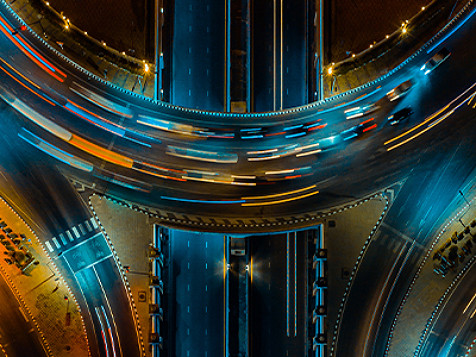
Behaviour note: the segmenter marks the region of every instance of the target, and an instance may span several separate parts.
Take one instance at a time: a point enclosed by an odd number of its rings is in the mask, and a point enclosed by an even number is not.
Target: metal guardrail
[[[151,272],[149,285],[151,293],[151,299],[149,307],[149,313],[151,321],[151,327],[149,339],[149,343],[151,346],[152,357],[160,357],[160,353],[164,346],[164,341],[161,335],[161,322],[164,318],[164,312],[162,306],[162,298],[164,294],[164,284],[162,278],[162,269],[164,265],[164,258],[162,246],[162,242],[169,240],[169,232],[167,228],[155,226],[153,232],[153,241],[149,248],[149,258],[151,262]]]
[[[315,357],[325,357],[327,350],[327,332],[326,328],[327,308],[327,295],[326,291],[328,286],[327,281],[327,249],[325,249],[324,230],[324,226],[321,224],[318,230],[319,234],[316,238],[316,248],[313,257],[313,269],[315,272],[312,294],[314,298],[314,305],[312,317],[312,322],[315,327],[314,331],[314,335],[312,339],[313,350],[315,354]]]

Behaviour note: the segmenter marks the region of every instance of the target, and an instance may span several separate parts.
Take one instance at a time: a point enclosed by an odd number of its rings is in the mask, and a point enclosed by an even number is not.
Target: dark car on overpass
[[[413,113],[413,111],[411,107],[406,107],[396,112],[388,117],[388,122],[392,125],[396,125],[400,123],[402,121],[409,118]]]

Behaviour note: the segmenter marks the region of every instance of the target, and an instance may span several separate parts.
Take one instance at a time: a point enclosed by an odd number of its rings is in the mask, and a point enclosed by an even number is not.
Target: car
[[[402,121],[410,117],[413,113],[413,111],[411,107],[406,107],[396,112],[388,117],[388,122],[392,125],[396,125],[398,124]]]
[[[365,120],[365,121],[342,132],[341,133],[342,140],[345,141],[358,137],[371,130],[376,128],[377,124],[374,122],[374,118],[370,118],[372,119]]]
[[[407,94],[408,91],[412,88],[413,84],[411,80],[407,80],[396,87],[387,93],[387,98],[391,101],[397,100]]]
[[[346,115],[346,119],[352,119],[364,116],[373,112],[379,109],[379,107],[374,104],[366,104],[368,105],[364,105],[348,109],[344,111],[345,115]]]
[[[426,62],[420,69],[420,70],[424,71],[424,75],[426,75],[431,72],[431,71],[437,67],[449,57],[451,53],[448,49],[444,48],[443,48]]]

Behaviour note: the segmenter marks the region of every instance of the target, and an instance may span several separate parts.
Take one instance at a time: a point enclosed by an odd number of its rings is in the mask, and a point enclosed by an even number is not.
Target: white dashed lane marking
[[[59,236],[64,246],[65,244],[66,246],[67,242],[64,235],[61,233],[60,232]]]
[[[45,244],[50,252],[53,252],[54,249],[52,248],[51,244],[47,241],[46,240]]]
[[[68,238],[70,241],[71,243],[74,239],[74,238],[69,230],[67,230],[66,233],[68,237]]]
[[[99,228],[99,227],[95,219],[93,218],[95,217],[91,217],[90,220],[92,224],[95,229]]]
[[[80,235],[76,227],[72,227],[72,230],[76,237],[77,238],[81,237],[80,236]]]
[[[61,247],[59,243],[56,238],[57,237],[53,237],[52,240],[55,245],[58,249]]]

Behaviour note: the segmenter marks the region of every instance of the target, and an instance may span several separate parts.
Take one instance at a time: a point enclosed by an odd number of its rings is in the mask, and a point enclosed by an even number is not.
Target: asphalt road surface
[[[97,226],[82,200],[72,186],[55,167],[54,162],[41,153],[32,153],[11,132],[18,132],[17,123],[8,119],[17,114],[6,111],[0,117],[3,130],[0,134],[2,141],[2,149],[0,153],[2,169],[1,181],[2,195],[35,230],[52,257],[56,257],[56,262],[75,294],[82,310],[91,349],[95,355],[106,355],[105,351],[100,345],[102,340],[100,323],[95,313],[95,307],[104,306],[107,312],[116,343],[121,340],[123,350],[130,356],[139,355],[138,336],[131,333],[135,328],[129,303],[124,285],[116,283],[120,280],[116,264],[111,256],[111,252]],[[114,326],[114,318],[121,322]],[[117,354],[122,351],[116,346]],[[52,165],[46,170],[47,165]]]
[[[169,306],[171,306],[168,312],[170,329],[169,334],[168,349],[173,356],[196,356],[198,352],[200,356],[219,356],[224,354],[225,328],[224,304],[225,300],[225,279],[224,270],[225,256],[224,245],[225,239],[223,235],[204,233],[198,233],[175,230],[170,230],[169,241],[171,245],[170,268]]]
[[[260,1],[252,2],[252,22],[251,26],[252,42],[252,95],[253,111],[260,112],[277,110],[299,106],[307,104],[307,59],[308,51],[307,27],[308,16],[307,1],[280,0],[282,1]]]
[[[413,171],[405,183],[362,259],[347,300],[338,336],[336,356],[355,356],[359,355],[380,356],[385,349],[389,331],[397,309],[415,272],[420,259],[436,234],[436,230],[451,210],[456,208],[458,192],[465,189],[464,185],[476,167],[474,153],[469,160],[467,155],[473,145],[471,139],[462,137],[461,141],[436,155],[430,163]],[[357,330],[352,321],[361,321]]]
[[[225,1],[219,2],[208,0],[197,1],[189,0],[175,0],[174,5],[175,11],[172,47],[171,103],[175,105],[206,110],[224,111],[224,81],[225,41],[224,34],[225,24],[224,20],[225,8]]]
[[[250,237],[250,251],[252,276],[249,301],[250,307],[250,356],[304,356],[308,345],[307,324],[307,286],[307,231],[301,231],[282,234]]]
[[[25,356],[37,356],[39,357],[48,355],[43,348],[38,336],[36,329],[28,318],[24,309],[19,303],[8,286],[8,284],[4,279],[2,274],[0,274],[0,343],[3,351],[0,351],[0,356],[20,357]]]
[[[242,139],[243,133],[235,130],[254,121],[254,126],[263,124],[258,114],[240,118],[240,123],[224,121],[220,116],[162,107],[158,119],[155,105],[148,101],[120,93],[102,84],[89,82],[83,74],[79,74],[71,67],[64,65],[67,76],[63,84],[41,69],[20,51],[11,36],[2,37],[2,56],[19,68],[30,68],[23,71],[28,77],[45,84],[44,88],[62,104],[54,106],[38,97],[36,90],[27,91],[15,81],[26,81],[3,62],[1,71],[6,100],[17,109],[25,101],[35,113],[22,125],[50,145],[82,158],[94,166],[93,173],[75,169],[75,174],[103,192],[155,207],[187,213],[203,212],[202,206],[206,204],[209,215],[232,217],[258,217],[301,214],[311,206],[314,210],[333,206],[371,193],[407,176],[410,169],[423,159],[427,159],[444,140],[456,141],[458,137],[451,137],[456,128],[465,128],[466,134],[474,131],[474,109],[468,104],[474,92],[474,47],[467,47],[468,39],[474,37],[474,21],[470,20],[443,42],[452,54],[443,64],[426,76],[419,69],[436,50],[422,54],[380,84],[329,102],[322,107],[316,107],[279,116],[280,124],[267,119],[266,130],[272,135],[257,139]],[[161,130],[141,125],[149,116],[156,117],[152,122],[191,119],[190,124],[204,126],[213,122],[221,130],[229,130],[236,135],[234,139],[216,138],[200,139],[175,132],[185,129]],[[356,139],[344,141],[339,133],[359,123],[360,119],[345,120],[344,111],[356,105],[376,103],[382,108],[361,120],[375,120],[376,126]],[[36,126],[30,120],[39,113],[71,129],[75,136],[66,142]],[[88,113],[70,103],[65,105],[66,98],[87,110],[110,119],[112,123],[128,128],[122,136],[115,129],[93,124],[87,120],[80,120]],[[413,106],[414,115],[406,122],[393,128],[385,124],[387,115],[407,105]],[[389,103],[384,93],[410,78],[415,82],[407,97]],[[293,120],[293,124],[316,122],[320,119],[327,126],[296,137],[285,120]],[[322,146],[323,152],[297,157],[305,147],[336,135],[335,147]],[[173,151],[175,147],[197,150],[193,155],[211,154],[212,158],[194,159]],[[91,102],[91,97],[115,107],[123,116],[112,115]],[[256,177],[256,187],[228,184],[238,177]],[[271,150],[280,154],[265,160],[253,160],[255,150]],[[83,138],[114,152],[98,153],[91,144],[85,150]],[[220,155],[237,157],[237,164],[220,163]],[[285,197],[285,203],[271,198],[277,193]],[[136,166],[149,161],[147,169],[139,171]],[[114,158],[116,154],[124,155],[122,165]],[[134,130],[148,134],[148,138],[140,137]],[[291,133],[277,135],[274,128]],[[81,110],[80,119],[70,111]],[[146,195],[137,194],[142,190],[148,191]],[[135,166],[130,168],[131,159]]]
[[[476,276],[475,272],[476,266],[473,264],[471,268],[466,272],[464,277],[451,293],[451,296],[441,309],[436,318],[425,342],[421,350],[420,355],[425,357],[445,355],[450,356],[471,356],[471,351],[468,355],[469,347],[474,343],[476,327],[474,316],[475,314],[475,292]]]

